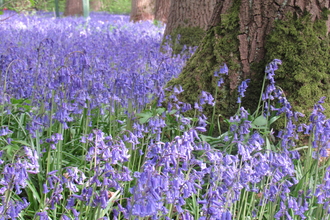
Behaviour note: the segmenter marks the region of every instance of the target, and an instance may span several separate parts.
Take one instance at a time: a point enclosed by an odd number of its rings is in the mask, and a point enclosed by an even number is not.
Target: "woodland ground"
[[[208,119],[203,114],[203,108],[207,105],[215,106],[214,97],[218,95],[201,92],[194,103],[183,103],[175,97],[183,91],[180,87],[165,88],[166,83],[173,77],[177,77],[193,49],[186,49],[185,53],[173,57],[171,47],[161,44],[164,27],[150,22],[130,23],[128,16],[92,12],[90,18],[54,18],[51,13],[39,13],[32,15],[19,15],[7,11],[0,19],[11,17],[1,22],[0,35],[0,219],[151,219],[286,219],[329,219],[330,173],[327,151],[329,147],[330,122],[323,114],[323,98],[314,106],[308,122],[299,125],[296,120],[301,114],[292,111],[290,104],[275,84],[274,75],[282,62],[276,59],[266,66],[263,92],[256,112],[250,113],[240,104],[236,114],[225,120],[228,124],[228,131],[219,130],[220,135],[214,138],[208,129],[219,121],[217,116]],[[222,87],[222,77],[229,72],[227,66],[223,63],[214,74],[218,87]],[[271,125],[281,117],[285,119],[281,130],[274,134]],[[243,81],[238,90],[238,102],[243,96],[249,81]],[[189,110],[195,111],[194,117],[186,117],[183,113]],[[167,104],[160,105],[165,99]]]

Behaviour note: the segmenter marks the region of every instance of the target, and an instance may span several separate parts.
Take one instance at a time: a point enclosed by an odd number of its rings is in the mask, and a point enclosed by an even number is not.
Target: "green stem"
[[[216,89],[214,97],[214,103],[212,115],[210,128],[209,133],[208,135],[212,135],[213,134],[214,126],[214,121],[216,109],[217,98],[218,90],[218,86],[216,86]]]
[[[265,87],[266,75],[264,77],[262,86],[260,95],[259,99],[258,106],[255,113],[255,117],[258,117],[259,112],[259,108],[261,104],[262,100],[262,95]],[[264,106],[262,106],[262,113],[264,109]]]

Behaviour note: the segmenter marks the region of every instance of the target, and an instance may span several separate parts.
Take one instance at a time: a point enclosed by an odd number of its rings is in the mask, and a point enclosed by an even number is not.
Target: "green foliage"
[[[181,53],[183,49],[183,45],[190,46],[198,46],[202,39],[205,33],[205,31],[199,27],[179,27],[175,29],[174,29],[170,35],[171,37],[171,43],[173,50],[173,54],[177,54]]]
[[[320,97],[329,94],[330,90],[330,79],[329,75],[330,65],[330,41],[329,37],[326,33],[326,27],[325,20],[320,19],[314,22],[310,20],[310,15],[306,14],[300,17],[292,15],[287,15],[286,19],[276,21],[274,29],[267,38],[265,43],[266,51],[266,55],[264,60],[258,63],[252,63],[251,68],[255,73],[249,86],[246,99],[243,99],[243,106],[252,111],[256,110],[257,103],[263,78],[264,67],[267,63],[276,58],[282,60],[284,64],[280,69],[276,77],[277,84],[284,90],[295,110],[306,113]],[[190,103],[195,103],[195,98],[203,90],[215,95],[216,85],[213,74],[225,61],[230,69],[229,76],[225,81],[225,85],[219,89],[218,94],[217,111],[214,115],[225,117],[232,115],[236,108],[236,88],[239,82],[240,64],[240,60],[238,48],[239,44],[237,37],[239,28],[238,16],[240,1],[235,1],[229,13],[221,15],[221,23],[207,32],[197,51],[189,61],[179,77],[170,81],[167,86],[182,85],[185,92],[181,94],[180,100]],[[211,117],[212,108],[205,110],[205,115]],[[323,10],[323,18],[327,18],[328,10]],[[325,104],[325,108],[329,109],[330,104]],[[329,110],[327,110],[327,114],[329,117]]]
[[[50,11],[54,11],[55,5],[55,0],[4,0],[3,3],[3,7],[5,7],[11,10],[18,11],[16,12],[26,11],[39,10]],[[59,0],[59,5],[60,11],[64,11],[65,4],[65,0]]]
[[[212,28],[206,33],[194,55],[188,61],[185,67],[179,77],[171,80],[167,85],[168,87],[176,85],[181,85],[184,91],[178,98],[184,102],[193,104],[201,92],[202,91],[206,91],[214,95],[217,87],[217,79],[213,76],[215,71],[219,70],[220,65],[226,62],[229,69],[231,70],[230,73],[235,72],[239,69],[239,58],[238,49],[239,43],[237,38],[239,27],[239,13],[240,0],[236,0],[228,13],[222,15],[222,21],[220,25]],[[235,92],[230,89],[229,85],[230,77],[225,77],[226,85],[220,88],[218,92],[215,116],[217,117],[226,117],[234,114],[237,108],[235,94]],[[210,118],[214,108],[209,107],[204,110],[204,114]],[[188,112],[187,116],[193,116],[194,112]]]
[[[162,25],[163,25],[161,21],[155,19],[154,21],[153,19],[153,24],[157,27],[162,27]]]
[[[40,10],[49,11],[55,11],[55,0],[4,0],[3,3],[3,7],[19,12],[22,11]],[[115,14],[129,14],[131,10],[131,0],[110,0],[112,1],[104,0],[100,0],[100,1],[102,5],[101,9],[102,11],[106,11]],[[63,12],[65,9],[65,0],[58,0],[59,2],[59,10]],[[0,8],[2,7],[1,5]]]
[[[292,15],[288,15],[286,20],[280,20],[276,21],[274,30],[268,37],[266,43],[267,56],[265,60],[266,62],[274,58],[281,59],[284,63],[277,72],[276,77],[277,84],[283,89],[287,96],[289,101],[293,104],[294,109],[300,112],[305,113],[309,112],[310,108],[320,97],[325,96],[330,93],[330,39],[328,35],[325,20],[319,20],[312,22],[309,15],[307,14],[298,18]],[[329,106],[329,98],[324,105],[327,110],[326,114],[330,117]]]
[[[107,11],[114,14],[129,14],[131,10],[131,0],[112,0],[114,1],[101,0],[103,5],[103,9],[101,10]]]

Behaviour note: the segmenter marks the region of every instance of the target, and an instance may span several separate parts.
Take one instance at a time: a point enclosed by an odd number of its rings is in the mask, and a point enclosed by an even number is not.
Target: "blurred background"
[[[55,11],[55,7],[57,3],[60,12],[65,12],[66,0],[0,0],[0,10],[13,10],[18,12],[26,10],[29,11],[37,10],[48,11]],[[114,14],[129,14],[131,10],[131,0],[89,0],[89,5],[90,11],[105,11]]]

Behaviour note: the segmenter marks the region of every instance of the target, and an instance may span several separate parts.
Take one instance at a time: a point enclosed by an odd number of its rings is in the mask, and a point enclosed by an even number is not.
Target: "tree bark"
[[[155,13],[155,19],[160,21],[164,23],[167,23],[167,20],[169,15],[169,11],[171,3],[171,0],[156,0]]]
[[[321,19],[322,9],[325,8],[329,8],[329,1],[323,0],[298,0],[294,1],[274,0],[271,1],[257,0],[251,5],[248,0],[241,0],[239,21],[240,19],[240,34],[238,35],[239,43],[240,59],[242,63],[242,68],[245,78],[252,73],[250,70],[250,65],[255,62],[259,62],[265,58],[265,48],[266,36],[274,29],[274,21],[278,19],[281,20],[286,20],[286,14],[295,14],[298,16],[302,16],[304,11],[311,14],[311,21],[313,22],[317,19]]]
[[[241,81],[247,78],[252,78],[248,92],[247,105],[252,111],[256,106],[256,101],[260,95],[261,85],[264,74],[264,66],[273,59],[281,59],[284,63],[276,73],[276,81],[286,94],[290,102],[296,106],[295,110],[303,112],[312,107],[315,102],[322,96],[327,95],[330,91],[330,40],[329,36],[330,28],[330,17],[329,13],[330,5],[329,0],[217,0],[213,10],[213,13],[208,22],[201,22],[203,28],[207,27],[207,31],[198,49],[188,62],[179,77],[170,81],[167,86],[182,85],[184,91],[181,95],[180,100],[193,104],[202,90],[215,94],[217,80],[213,72],[219,70],[219,66],[226,63],[230,70],[223,86],[218,90],[217,111],[215,115],[230,116],[237,111],[237,88]],[[179,10],[173,11],[173,5],[180,1],[172,1],[167,31],[171,30],[172,20],[181,20],[177,15]],[[192,27],[196,21],[195,16],[190,16],[188,24]],[[187,12],[189,5],[180,9]],[[206,114],[210,116],[213,107]],[[181,21],[179,25],[187,25]],[[327,101],[326,106],[330,107]]]
[[[132,0],[132,7],[130,17],[130,21],[136,22],[142,20],[152,20],[154,19],[155,5],[155,1],[153,0]]]
[[[102,1],[100,0],[91,0],[90,3],[90,7],[92,11],[101,11],[103,6]]]
[[[64,16],[72,16],[77,15],[82,16],[83,14],[83,5],[82,0],[66,0],[66,2]]]
[[[168,21],[165,32],[165,36],[170,35],[173,31],[175,29],[179,27],[183,28],[188,27],[199,27],[204,30],[206,30],[215,5],[216,0],[182,0],[178,1],[172,0],[171,2],[169,15],[168,17]]]

